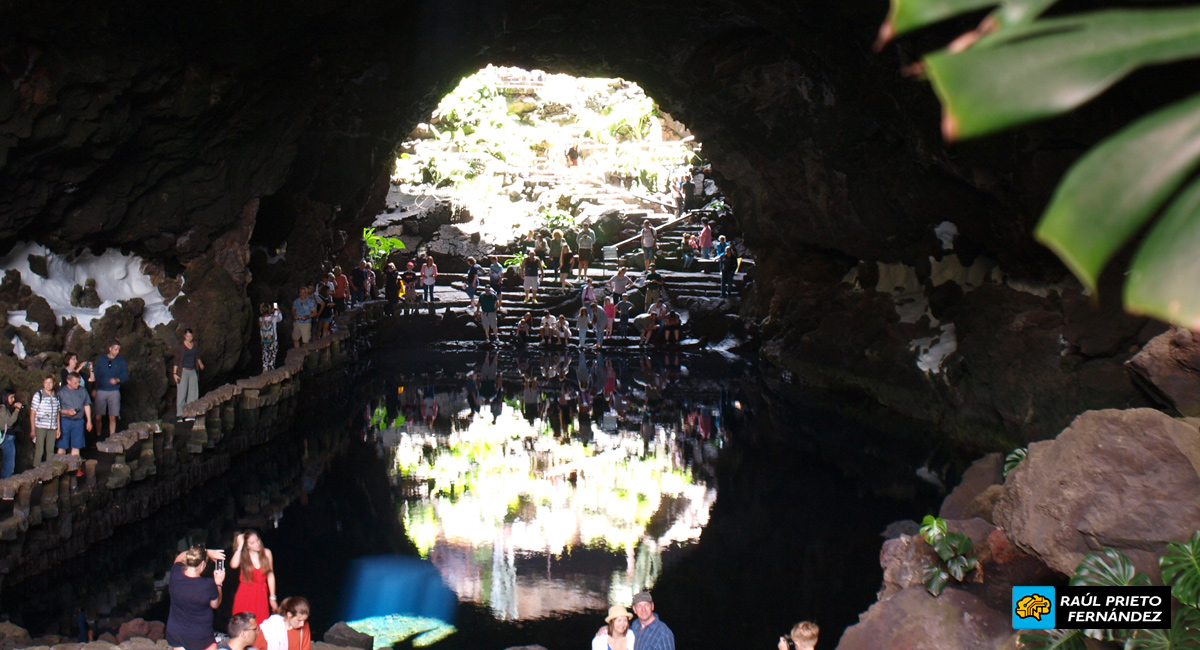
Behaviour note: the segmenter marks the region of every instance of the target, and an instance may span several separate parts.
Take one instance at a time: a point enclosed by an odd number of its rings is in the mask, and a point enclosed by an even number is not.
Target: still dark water
[[[347,571],[356,559],[388,553],[427,560],[457,597],[456,631],[430,647],[496,649],[536,643],[553,650],[586,647],[610,603],[628,604],[633,593],[648,588],[681,649],[768,648],[798,620],[810,619],[822,626],[820,648],[834,648],[843,629],[873,602],[882,577],[877,558],[886,524],[934,512],[942,496],[914,473],[922,465],[955,474],[961,464],[920,431],[889,422],[886,432],[855,424],[836,414],[854,407],[770,384],[749,364],[716,355],[662,355],[639,359],[554,354],[525,356],[401,351],[389,354],[350,378],[359,390],[348,403],[323,400],[319,388],[308,395],[294,432],[234,460],[230,473],[145,523],[122,531],[57,570],[3,590],[4,612],[36,633],[74,634],[75,611],[82,607],[101,629],[132,614],[166,620],[164,573],[177,549],[197,540],[228,549],[235,531],[253,526],[275,554],[279,595],[305,595],[312,603],[314,636],[345,616]],[[231,596],[218,614],[218,627],[229,614]]]

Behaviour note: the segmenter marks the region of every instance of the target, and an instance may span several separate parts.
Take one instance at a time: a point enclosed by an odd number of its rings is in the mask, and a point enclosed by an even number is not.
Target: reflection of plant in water
[[[440,535],[476,544],[492,543],[500,529],[508,525],[521,549],[559,553],[574,544],[605,547],[615,551],[636,546],[665,499],[699,506],[711,496],[703,482],[694,481],[688,468],[679,467],[666,449],[649,449],[638,435],[597,433],[595,445],[538,434],[542,426],[532,428],[516,418],[501,418],[498,426],[488,426],[486,417],[468,429],[445,437],[403,433],[395,453],[397,470],[406,478],[430,481],[430,499],[407,503],[404,514],[406,528],[422,555],[427,555]],[[681,533],[664,522],[659,529],[666,538]],[[688,525],[703,524],[706,512]]]

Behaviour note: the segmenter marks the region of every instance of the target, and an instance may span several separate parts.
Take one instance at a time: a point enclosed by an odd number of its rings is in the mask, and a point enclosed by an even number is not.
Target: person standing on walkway
[[[527,254],[523,261],[524,284],[523,285],[525,295],[524,300],[525,303],[536,303],[537,291],[540,284],[543,271],[543,265],[539,257],[534,254]]]
[[[120,414],[121,394],[120,387],[129,381],[129,372],[126,360],[120,356],[120,342],[114,341],[109,344],[107,354],[100,357],[93,365],[96,387],[95,402],[93,412],[96,419],[95,433],[98,439],[103,439],[102,417],[107,415],[110,424],[109,435],[116,434],[116,423]]]
[[[395,307],[399,300],[400,294],[400,285],[398,273],[394,263],[388,262],[384,271],[384,288],[386,303],[385,315],[392,316],[395,312]]]
[[[734,292],[733,283],[734,276],[737,270],[738,262],[733,247],[730,246],[725,249],[725,253],[720,259],[719,265],[721,277],[720,290],[720,296],[725,297],[732,296]]]
[[[176,556],[175,562],[170,570],[168,588],[170,607],[164,634],[167,642],[175,650],[214,650],[216,645],[213,630],[213,611],[219,607],[222,599],[222,587],[226,572],[219,563],[211,578],[203,575],[208,560],[224,561],[225,555],[223,550],[207,550],[203,545],[195,545]]]
[[[15,467],[16,444],[15,439],[16,434],[14,428],[20,417],[19,412],[24,406],[21,402],[17,401],[15,392],[5,389],[0,400],[0,479],[6,479],[13,475]]]
[[[426,303],[432,303],[434,300],[434,294],[438,272],[434,259],[432,255],[427,255],[425,261],[421,268],[421,275],[424,291],[424,295]]]
[[[348,306],[350,295],[350,283],[349,279],[343,272],[341,266],[335,266],[333,271],[334,275],[334,286],[333,295],[336,309],[338,314],[345,312]]]
[[[503,293],[503,282],[504,268],[500,264],[495,256],[489,256],[490,266],[488,267],[490,284],[498,297]]]
[[[173,368],[173,378],[177,386],[177,418],[182,418],[182,409],[185,404],[195,401],[199,397],[198,382],[198,370],[204,370],[204,365],[198,355],[198,351],[192,328],[184,329],[183,338],[176,346]]]
[[[53,450],[55,443],[61,436],[60,413],[61,403],[54,390],[55,382],[53,375],[47,373],[43,378],[42,389],[35,394],[31,400],[30,420],[31,428],[31,438],[35,443],[33,462],[34,466],[49,460],[54,454]]]
[[[709,259],[712,251],[713,235],[710,223],[707,218],[702,218],[701,221],[702,228],[698,236],[698,245],[700,249],[700,253],[701,259]]]
[[[495,341],[499,344],[498,319],[498,313],[500,309],[500,298],[490,286],[486,286],[478,300],[481,316],[481,324],[486,341],[491,341],[494,335]]]
[[[593,250],[596,240],[596,235],[590,226],[585,223],[581,227],[581,229],[577,237],[579,273],[581,277],[587,278],[588,271],[593,255]]]
[[[576,328],[579,338],[579,348],[582,352],[586,345],[590,323],[590,312],[586,305],[581,307],[576,320]]]
[[[263,302],[260,307],[260,317],[258,321],[260,333],[260,338],[262,349],[262,369],[264,373],[274,369],[278,351],[277,324],[282,321],[283,315],[277,304],[269,305]]]
[[[632,310],[634,306],[632,302],[626,297],[622,297],[616,306],[620,319],[620,335],[623,337],[627,336],[630,316]]]
[[[594,348],[599,351],[602,348],[605,337],[605,333],[609,330],[610,324],[605,309],[598,304],[593,303],[588,307],[591,326],[595,333],[596,342]]]
[[[276,577],[273,569],[274,563],[272,552],[264,546],[259,534],[253,530],[248,530],[235,536],[235,548],[229,562],[229,568],[239,570],[239,584],[234,596],[233,612],[251,612],[260,620],[265,621],[269,615],[277,610],[278,606],[276,594]]]
[[[356,304],[363,302],[366,298],[367,284],[368,280],[367,275],[367,264],[366,260],[360,260],[359,264],[351,271],[350,278],[350,286],[352,302]]]
[[[292,311],[293,323],[292,336],[294,347],[298,348],[303,343],[310,343],[312,335],[312,322],[318,312],[318,307],[314,298],[310,295],[306,286],[302,286],[299,290],[299,297],[293,301]]]
[[[67,375],[66,383],[58,392],[60,404],[60,427],[62,434],[57,445],[57,454],[80,455],[81,449],[86,446],[85,432],[92,431],[92,401],[88,391],[82,387],[82,378],[78,373],[72,372]],[[79,469],[76,474],[82,477],[83,471]]]
[[[609,279],[608,284],[609,291],[617,302],[621,301],[624,294],[634,282],[627,276],[627,268],[621,265],[617,270],[616,275]]]
[[[405,313],[415,313],[418,289],[418,285],[419,277],[416,271],[414,262],[410,260],[406,264],[406,269],[400,276],[404,285]]]
[[[466,275],[465,284],[465,288],[468,300],[472,300],[476,298],[480,281],[480,274],[483,268],[478,264],[476,259],[472,256],[467,258],[468,269]]]
[[[643,227],[641,234],[641,241],[643,252],[643,268],[648,268],[653,265],[655,260],[657,247],[657,233],[648,220],[644,220]]]
[[[651,262],[644,278],[645,298],[645,306],[648,308],[658,300],[661,294],[663,285],[663,277],[656,269],[655,265]]]

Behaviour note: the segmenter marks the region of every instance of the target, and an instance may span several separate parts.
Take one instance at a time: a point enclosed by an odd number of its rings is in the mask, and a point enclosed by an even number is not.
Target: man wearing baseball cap
[[[654,613],[654,603],[649,591],[641,591],[632,598],[632,608],[636,618],[628,628],[636,635],[636,644],[637,650],[674,650],[675,646],[673,632]]]

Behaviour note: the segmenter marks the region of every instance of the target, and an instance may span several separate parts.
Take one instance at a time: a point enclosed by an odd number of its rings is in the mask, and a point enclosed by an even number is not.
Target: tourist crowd
[[[306,598],[295,596],[279,601],[277,597],[273,554],[263,544],[257,532],[250,530],[235,535],[233,552],[227,567],[238,571],[238,585],[234,595],[227,635],[220,644],[214,630],[213,614],[223,601],[226,576],[225,551],[195,545],[177,556],[170,572],[168,589],[170,606],[165,632],[166,641],[173,648],[184,650],[245,650],[252,647],[261,650],[312,650],[312,636],[309,624],[310,605]],[[211,573],[206,570],[210,561],[214,563]]]

